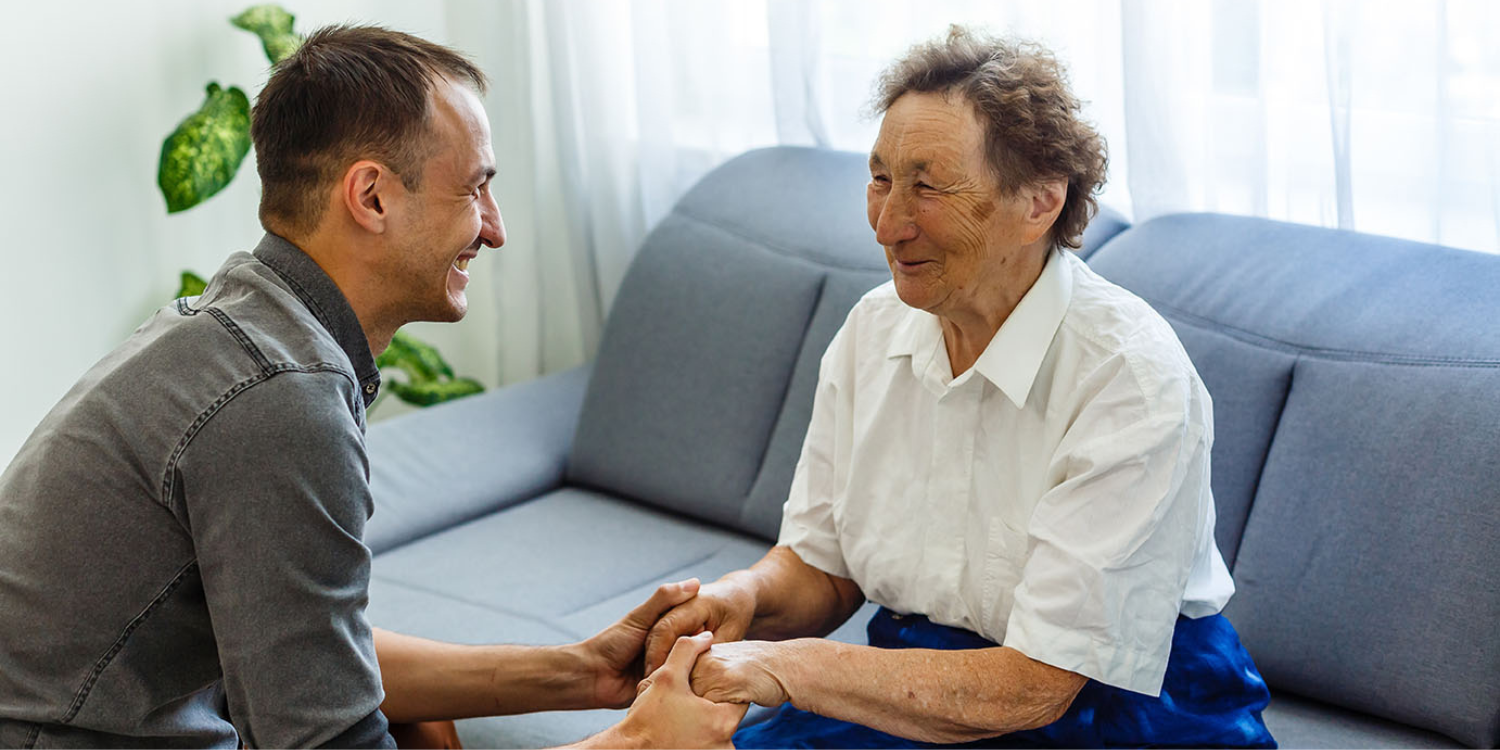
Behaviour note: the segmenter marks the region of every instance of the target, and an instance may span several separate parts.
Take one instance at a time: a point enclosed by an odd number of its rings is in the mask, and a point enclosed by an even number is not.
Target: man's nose
[[[493,196],[487,193],[485,208],[482,217],[482,225],[480,239],[483,244],[492,248],[499,248],[505,243],[506,235],[503,220],[498,205]]]
[[[883,198],[875,224],[876,239],[878,244],[887,247],[893,246],[916,237],[917,229],[912,219],[909,199],[898,190],[893,190]]]

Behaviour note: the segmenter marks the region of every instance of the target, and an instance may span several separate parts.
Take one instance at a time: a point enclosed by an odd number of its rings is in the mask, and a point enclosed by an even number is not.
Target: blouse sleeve
[[[1209,456],[1212,439],[1211,405],[1205,390],[1192,371],[1130,362],[1120,358],[1095,395],[1078,410],[1049,466],[1050,489],[1037,503],[1027,532],[1029,550],[1006,629],[1005,643],[1029,657],[1120,688],[1151,695],[1160,694],[1175,627],[1203,524],[1210,522]]]

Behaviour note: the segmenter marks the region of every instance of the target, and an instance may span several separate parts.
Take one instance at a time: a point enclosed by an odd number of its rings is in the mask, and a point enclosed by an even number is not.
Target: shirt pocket
[[[998,642],[1002,640],[1014,601],[1014,592],[1020,582],[1027,555],[1028,536],[1025,531],[1012,525],[1003,515],[995,515],[989,524],[981,581],[980,617],[982,634]]]

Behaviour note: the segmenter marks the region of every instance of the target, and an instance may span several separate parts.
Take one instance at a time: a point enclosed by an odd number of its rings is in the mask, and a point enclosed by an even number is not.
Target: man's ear
[[[1049,232],[1065,203],[1068,182],[1062,178],[1034,184],[1023,189],[1022,194],[1027,198],[1028,204],[1024,219],[1025,230],[1024,235],[1025,244],[1030,244],[1045,236]]]
[[[395,192],[401,188],[400,180],[389,169],[377,162],[363,160],[354,163],[345,172],[339,189],[343,205],[355,223],[374,234],[383,234],[390,219],[390,204]]]

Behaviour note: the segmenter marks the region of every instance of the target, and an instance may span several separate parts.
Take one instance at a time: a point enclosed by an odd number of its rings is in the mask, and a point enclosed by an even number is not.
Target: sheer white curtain
[[[496,114],[502,196],[513,243],[498,278],[507,339],[501,344],[502,372],[509,381],[581,362],[593,353],[602,322],[636,246],[684,190],[715,165],[747,148],[796,143],[865,151],[878,125],[864,111],[877,72],[912,43],[939,35],[953,22],[1038,40],[1056,52],[1111,150],[1110,178],[1101,201],[1136,221],[1175,211],[1218,211],[1378,233],[1492,252],[1500,248],[1500,44],[1500,3],[1478,0],[1372,2],[1368,0],[1070,0],[1046,3],[981,0],[734,0],[515,0],[497,7],[472,0],[454,0],[449,25],[463,27],[468,49],[487,43],[506,47],[483,61],[508,65],[490,105]]]

